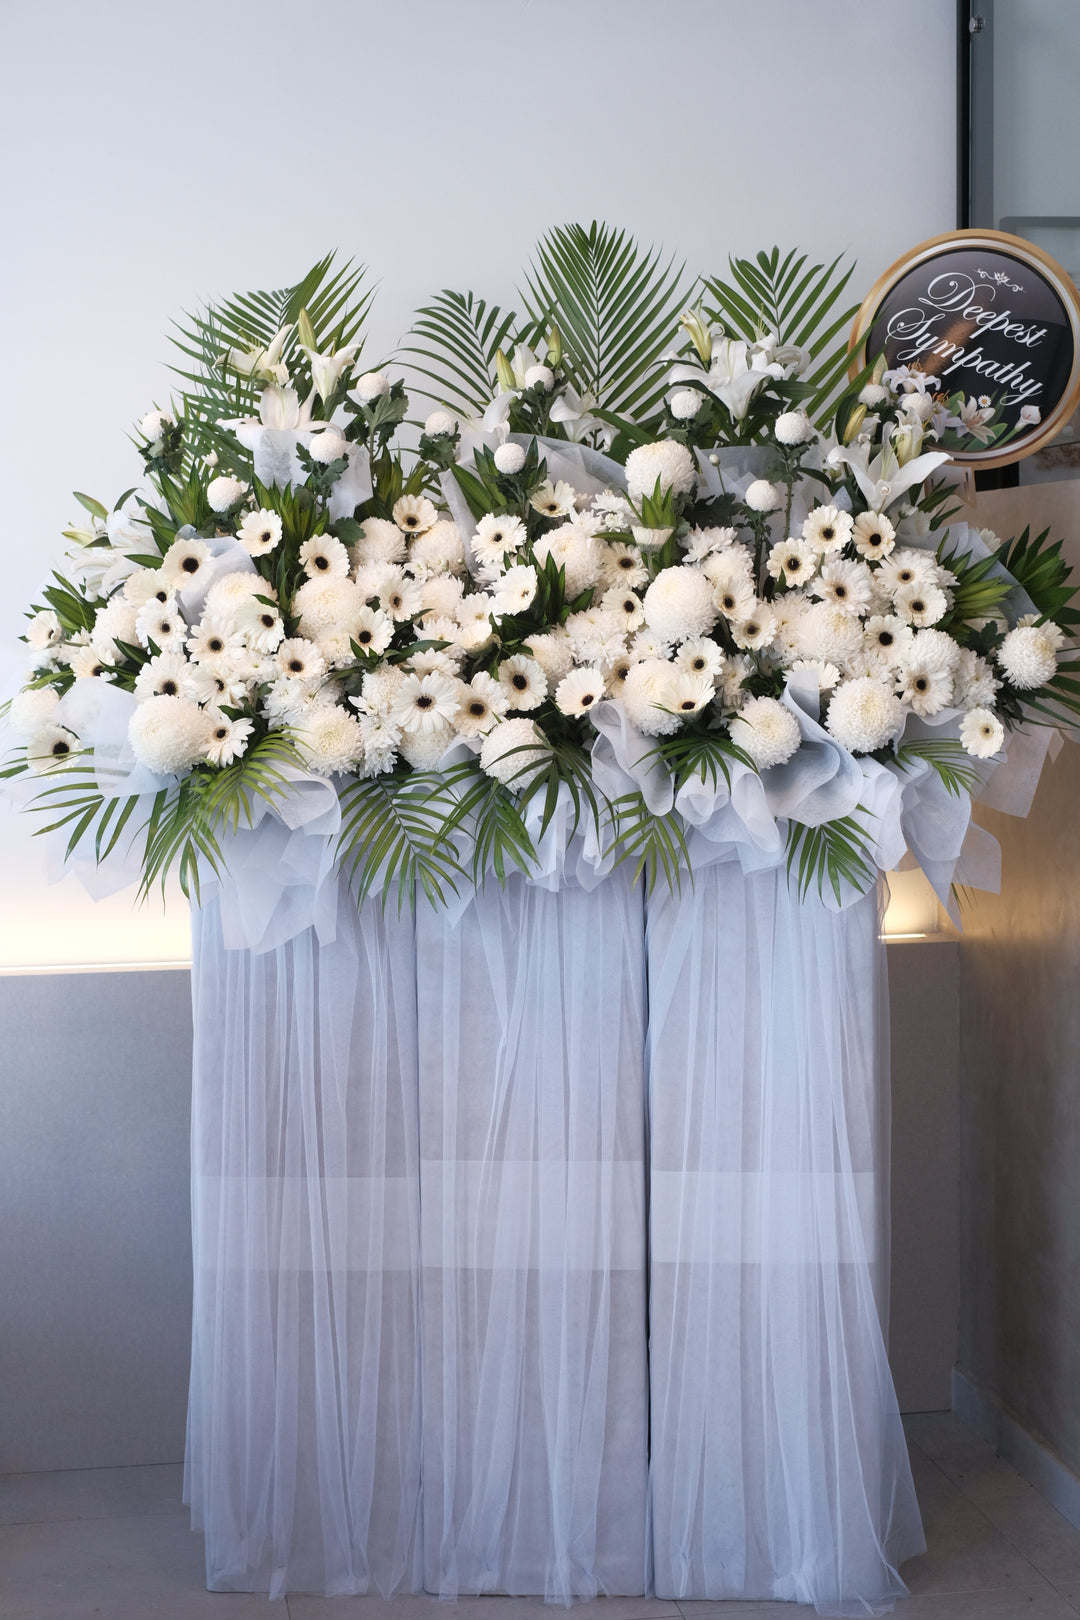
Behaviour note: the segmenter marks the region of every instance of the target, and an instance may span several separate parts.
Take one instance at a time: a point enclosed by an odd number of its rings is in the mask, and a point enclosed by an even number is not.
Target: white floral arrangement
[[[333,782],[340,804],[339,854],[363,895],[393,885],[441,900],[464,880],[536,869],[539,845],[565,805],[598,873],[627,859],[674,882],[747,777],[783,835],[790,872],[841,900],[867,888],[891,850],[873,823],[874,782],[930,778],[957,800],[979,793],[1016,727],[1071,722],[1080,708],[1071,635],[1078,621],[1059,548],[1025,534],[1010,544],[956,523],[947,453],[934,447],[959,425],[934,376],[872,363],[853,379],[838,340],[853,313],[835,309],[848,277],[773,249],[689,290],[680,271],[605,226],[554,231],[539,246],[523,320],[467,295],[444,293],[421,313],[402,357],[433,404],[411,453],[398,445],[410,398],[390,367],[360,368],[363,272],[324,260],[295,288],[215,305],[181,327],[181,395],[137,425],[145,481],[111,508],[79,495],[89,520],[67,530],[72,560],[29,613],[30,676],[7,714],[22,742],[5,775],[42,778],[32,803],[97,859],[137,846],[145,888],[175,867],[187,889],[224,863],[224,840],[313,778]],[[820,779],[857,783],[844,814],[823,812]]]

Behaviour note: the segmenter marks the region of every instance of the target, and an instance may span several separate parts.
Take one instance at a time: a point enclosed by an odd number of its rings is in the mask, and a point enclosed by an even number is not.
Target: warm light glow
[[[922,939],[953,935],[955,931],[927,879],[918,867],[908,870],[894,871],[887,875],[890,897],[882,928],[882,936],[886,941]]]
[[[192,965],[191,959],[170,961],[137,961],[70,963],[49,963],[13,966],[0,966],[0,976],[39,975],[56,975],[84,973],[180,970],[189,971]]]

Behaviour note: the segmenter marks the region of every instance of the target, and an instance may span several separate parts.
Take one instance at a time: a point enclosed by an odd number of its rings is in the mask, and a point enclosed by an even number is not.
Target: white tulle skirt
[[[262,955],[224,949],[214,901],[195,917],[193,1192],[195,1300],[186,1482],[195,1527],[205,1529],[208,1585],[219,1590],[539,1594],[559,1603],[601,1594],[794,1599],[840,1615],[883,1613],[904,1589],[897,1567],[924,1545],[883,1341],[887,1269],[887,1009],[875,897],[838,915],[790,897],[782,872],[744,876],[731,861],[698,873],[681,897],[643,897],[620,873],[590,893],[491,883],[456,923],[421,907],[415,920],[372,902],[358,914],[343,895],[335,944],[318,945],[313,929]]]

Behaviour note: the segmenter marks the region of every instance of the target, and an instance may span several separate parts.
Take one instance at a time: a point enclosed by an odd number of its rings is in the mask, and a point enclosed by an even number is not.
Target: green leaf
[[[907,772],[916,761],[928,763],[939,777],[949,794],[958,798],[974,796],[983,785],[983,775],[959,742],[952,739],[935,739],[924,738],[908,740],[898,748],[895,755],[896,763]]]
[[[681,892],[682,876],[685,869],[693,883],[688,850],[680,818],[675,813],[659,816],[650,811],[641,792],[633,792],[615,799],[611,805],[612,846],[616,852],[615,868],[630,858],[635,861],[633,880],[635,884],[644,872],[647,892],[651,893],[662,873],[671,892]]]
[[[433,906],[446,903],[447,890],[456,893],[459,879],[465,877],[452,838],[457,801],[454,789],[461,776],[450,773],[421,772],[378,777],[349,784],[341,794],[342,821],[337,855],[361,906],[381,879],[384,909],[392,886],[397,886],[399,911],[407,900],[414,905],[417,884]]]
[[[108,509],[93,497],[79,491],[73,491],[74,498],[92,515],[104,520],[108,517]],[[122,501],[116,504],[121,505]]]
[[[793,821],[788,822],[786,867],[789,884],[795,876],[799,899],[803,900],[812,885],[816,886],[819,897],[823,898],[827,881],[839,905],[842,901],[842,886],[845,882],[860,892],[866,892],[875,880],[876,870],[872,857],[872,847],[857,819],[872,814],[860,805],[852,815],[812,827]]]
[[[465,416],[481,416],[497,391],[495,357],[498,350],[514,343],[519,317],[469,293],[464,294],[444,289],[419,311],[400,354],[418,358],[409,362],[409,369],[435,386],[415,388],[416,392]]]

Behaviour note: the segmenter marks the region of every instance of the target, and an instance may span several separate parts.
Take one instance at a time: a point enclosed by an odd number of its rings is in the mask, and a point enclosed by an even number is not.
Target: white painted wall
[[[403,335],[415,304],[440,286],[473,287],[507,300],[535,237],[551,224],[600,216],[679,250],[696,270],[722,269],[727,252],[798,243],[816,255],[856,254],[858,295],[909,245],[954,225],[954,7],[935,0],[755,0],[326,0],[307,8],[277,0],[195,0],[151,9],[128,0],[45,0],[0,10],[3,285],[8,382],[0,397],[0,466],[7,505],[0,535],[5,585],[0,612],[0,681],[10,693],[22,667],[12,648],[25,605],[63,554],[59,531],[76,509],[68,491],[83,488],[109,503],[139,476],[127,426],[167,392],[168,320],[202,298],[293,281],[329,246],[367,262],[381,286],[367,353],[374,362]],[[130,894],[95,906],[70,879],[47,889],[41,845],[8,807],[0,807],[0,964],[161,960],[187,955],[184,908],[132,916]]]

